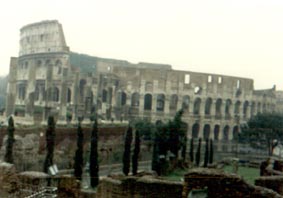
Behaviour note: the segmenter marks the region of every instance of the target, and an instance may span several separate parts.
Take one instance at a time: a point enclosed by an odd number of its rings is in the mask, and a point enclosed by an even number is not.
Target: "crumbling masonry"
[[[101,58],[71,52],[65,41],[62,25],[56,20],[44,21],[27,25],[20,29],[20,44],[19,57],[11,57],[6,114],[7,116],[14,114],[39,121],[43,121],[51,114],[55,115],[58,120],[65,120],[67,114],[76,119],[80,116],[90,117],[93,112],[97,112],[100,118],[107,120],[128,120],[138,118],[148,119],[153,121],[170,119],[182,107],[186,111],[183,118],[188,124],[188,137],[208,137],[218,140],[231,140],[239,132],[239,125],[243,123],[258,112],[274,111],[276,106],[275,87],[267,90],[254,90],[252,79],[196,72],[175,70],[169,65],[145,63],[132,64],[126,61]]]

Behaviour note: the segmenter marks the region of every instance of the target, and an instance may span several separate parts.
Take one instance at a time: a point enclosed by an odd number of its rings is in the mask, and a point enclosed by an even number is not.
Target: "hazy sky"
[[[278,91],[283,89],[283,0],[277,0],[155,0],[82,0],[78,1],[70,0],[7,0],[1,4],[0,18],[1,26],[0,47],[1,51],[0,56],[1,75],[7,74],[9,69],[9,61],[11,56],[18,56],[19,44],[19,29],[26,24],[49,19],[57,19],[62,24],[68,46],[73,51],[101,57],[127,60],[134,63],[143,62],[163,63],[170,64],[177,69],[208,73],[214,73],[252,78],[256,89],[270,88],[276,83]]]

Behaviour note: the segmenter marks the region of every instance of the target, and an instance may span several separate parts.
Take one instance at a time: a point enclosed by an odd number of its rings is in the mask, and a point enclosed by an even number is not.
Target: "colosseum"
[[[238,133],[240,125],[245,123],[249,118],[259,112],[275,111],[276,103],[276,92],[275,87],[264,90],[254,90],[253,79],[187,71],[174,70],[171,65],[144,63],[133,64],[127,61],[96,57],[72,52],[67,45],[64,36],[62,25],[57,20],[49,20],[27,25],[20,29],[20,42],[19,57],[11,57],[7,97],[6,116],[14,114],[20,117],[30,118],[34,121],[43,121],[51,114],[56,116],[58,120],[65,121],[67,115],[72,115],[73,121],[82,116],[87,120],[95,111],[103,120],[126,121],[138,118],[147,119],[153,122],[157,120],[167,120],[173,117],[178,110],[183,108],[185,112],[182,119],[188,123],[188,137],[208,137],[218,140],[231,140]]]

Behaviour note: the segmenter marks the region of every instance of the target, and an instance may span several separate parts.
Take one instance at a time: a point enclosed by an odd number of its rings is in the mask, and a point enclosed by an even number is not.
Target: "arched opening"
[[[246,117],[247,117],[247,114],[249,103],[250,102],[246,101],[244,102],[243,111],[243,116]]]
[[[205,115],[210,115],[211,113],[212,99],[211,98],[207,98],[206,100],[205,107]]]
[[[238,140],[239,127],[238,126],[234,126],[233,129],[233,140]]]
[[[172,94],[174,95],[171,95],[169,108],[171,109],[169,110],[177,110],[178,96],[176,94]]]
[[[51,87],[53,88],[49,88],[48,91],[48,100],[51,101],[58,102],[59,100],[59,89],[56,87]]]
[[[205,140],[210,138],[210,126],[211,125],[207,124],[204,126],[203,133],[203,137]]]
[[[26,92],[26,86],[22,84],[20,84],[19,87],[19,95],[18,96],[19,100],[25,100]]]
[[[163,94],[158,94],[157,97],[156,110],[159,111],[164,111],[165,101],[165,95]]]
[[[139,93],[136,92],[132,94],[131,101],[131,106],[134,107],[138,107],[139,105]]]
[[[258,102],[257,107],[257,113],[260,113],[261,111],[261,104],[262,103]]]
[[[265,102],[262,106],[262,112],[265,113],[267,112],[266,106]]]
[[[192,127],[192,138],[198,138],[199,134],[199,129],[200,127],[198,123],[195,123]]]
[[[240,111],[240,107],[241,103],[242,102],[238,101],[235,103],[234,113],[235,115],[239,115]]]
[[[251,109],[250,113],[251,117],[254,116],[255,112],[255,103],[253,100],[251,103]]]
[[[194,110],[193,111],[195,115],[198,115],[200,112],[201,99],[200,98],[196,98],[194,104]]]
[[[214,130],[214,140],[217,141],[219,140],[219,136],[220,126],[219,125],[215,125]]]
[[[126,93],[124,92],[122,92],[121,95],[121,106],[122,106],[126,105],[127,97]]]
[[[184,97],[183,95],[182,108],[185,110],[189,110],[189,107],[190,97],[186,95]]]
[[[104,88],[102,91],[102,102],[107,102],[107,96],[108,94],[106,90]]]
[[[71,101],[71,89],[69,87],[67,90],[67,103],[70,103]]]
[[[40,92],[39,86],[36,86],[34,94],[34,100],[37,101],[39,100],[39,93],[40,95],[39,91]]]
[[[223,139],[224,141],[228,141],[229,139],[229,127],[230,126],[226,125],[223,130]]]
[[[81,79],[79,83],[79,89],[80,97],[81,103],[83,101],[85,89],[86,81],[85,79]]]
[[[152,108],[152,95],[150,94],[146,94],[144,97],[144,110],[151,110]]]
[[[217,99],[216,104],[216,116],[219,117],[221,116],[222,103],[222,99]]]
[[[225,109],[225,116],[226,118],[230,118],[231,116],[230,112],[230,108],[232,103],[230,99],[228,99],[226,100]]]

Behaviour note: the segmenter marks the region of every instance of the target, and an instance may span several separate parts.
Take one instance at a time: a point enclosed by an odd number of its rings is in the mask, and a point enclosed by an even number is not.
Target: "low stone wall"
[[[139,177],[131,176],[124,177],[124,176],[113,177],[109,177],[102,179],[97,189],[97,193],[96,198],[109,198],[113,197],[117,198],[132,197],[140,198],[138,197],[157,198],[172,197],[176,198],[181,197],[183,187],[181,182],[177,182],[164,180],[159,179],[153,176],[147,176],[143,176]]]
[[[224,173],[224,172],[216,169],[212,169],[196,168],[198,169],[193,169],[188,172],[184,177],[184,184],[182,196],[183,198],[187,198],[189,193],[193,190],[206,189],[207,194],[208,198],[223,198],[229,197],[238,198],[247,197],[262,198],[277,198],[282,197],[277,193],[269,189],[248,184],[238,176],[233,174]]]
[[[256,178],[255,185],[260,186],[271,189],[277,192],[283,196],[283,176],[265,176],[261,177],[257,179]]]
[[[1,162],[0,165],[0,192],[1,198],[3,195],[10,194],[17,192],[19,190],[19,186],[20,182],[14,165],[9,163]]]

